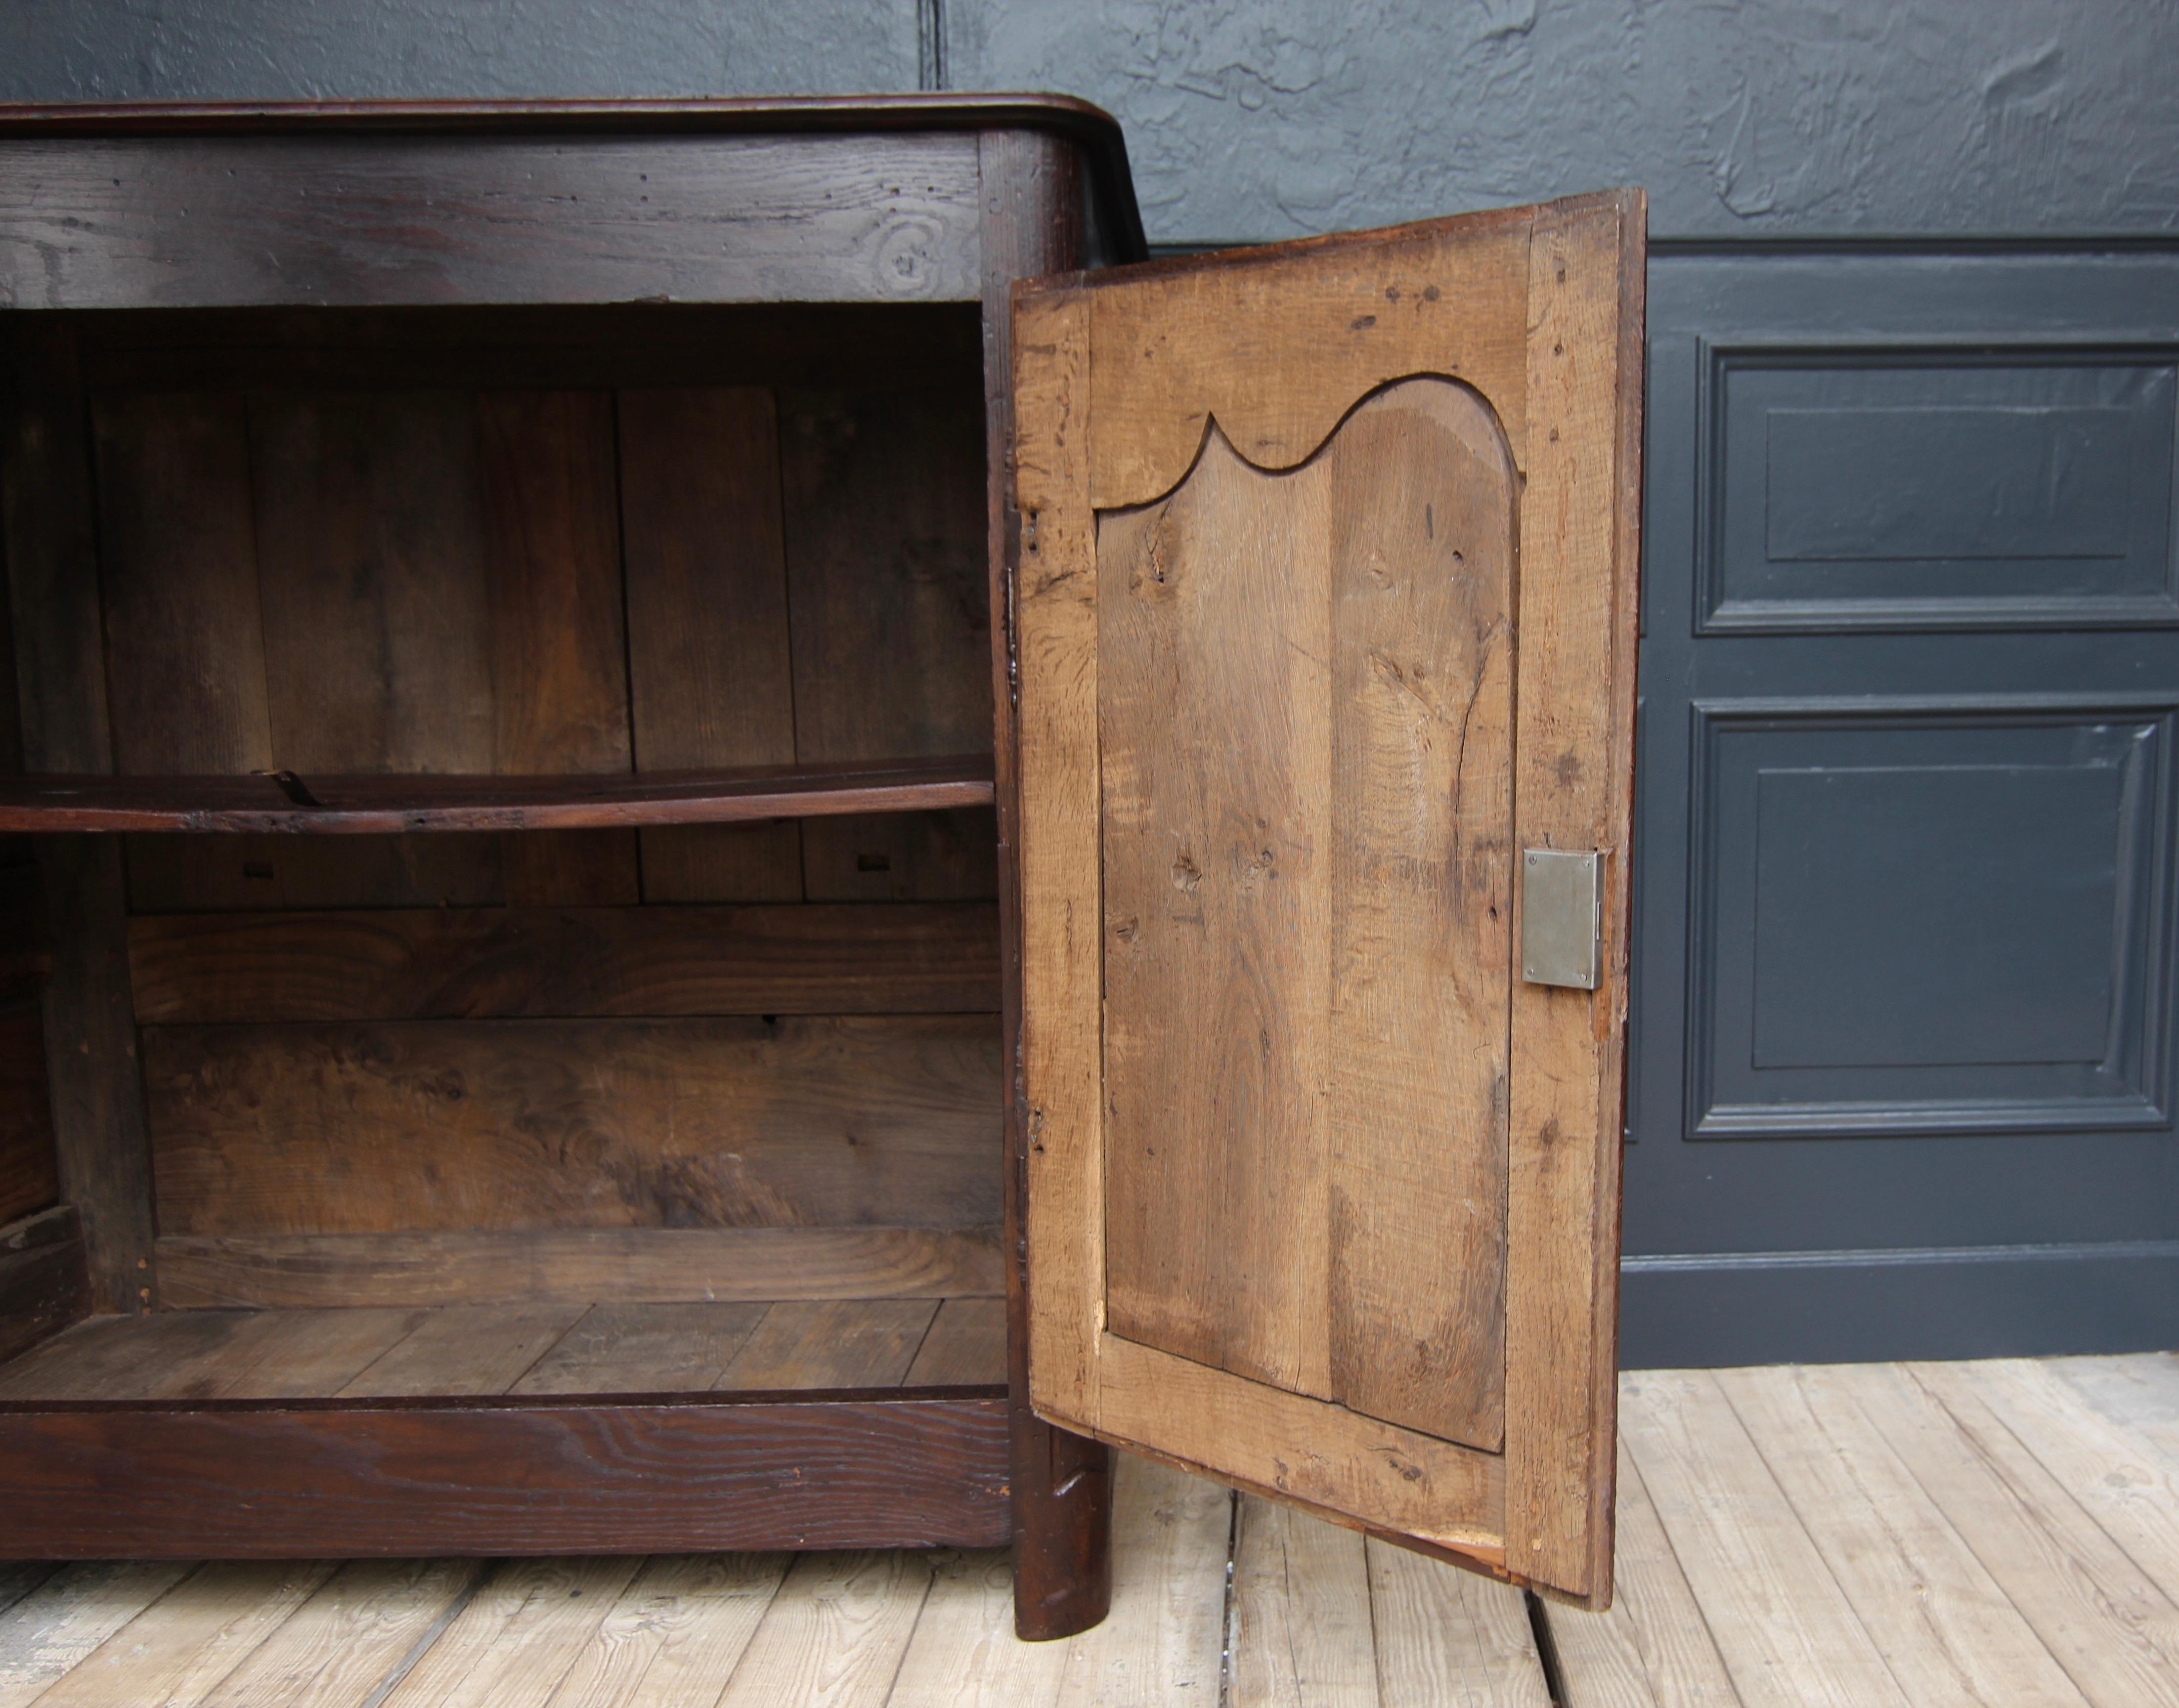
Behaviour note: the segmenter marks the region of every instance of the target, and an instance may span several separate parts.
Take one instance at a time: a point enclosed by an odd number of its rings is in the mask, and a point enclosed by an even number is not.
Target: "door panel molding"
[[[2179,529],[2174,527],[2179,346],[2083,339],[1719,340],[1697,336],[1695,632],[1698,636],[2168,627],[2179,624]],[[1825,504],[1818,487],[1854,490],[1852,505]]]
[[[1891,1138],[1975,1134],[2168,1130],[2171,1125],[2165,1035],[2174,920],[2175,728],[2179,696],[1997,694],[1704,699],[1692,703],[1687,966],[1689,979],[1685,1137],[1702,1141],[1797,1137]],[[1989,876],[1991,896],[2013,901],[1999,922],[1973,923],[1952,914],[1963,952],[1944,966],[1907,954],[1915,929],[1940,930],[1946,898],[1937,895],[1885,932],[1882,895],[1847,895],[1861,868],[1884,869],[1879,823],[1858,821],[1852,846],[1801,852],[1824,871],[1800,873],[1803,892],[1764,909],[1760,802],[1750,797],[1765,780],[1900,782],[1890,797],[1922,796],[1933,829],[1947,808],[1941,786],[1982,775],[2013,796],[2032,779],[2091,778],[2104,772],[2115,821],[2110,862],[2113,916],[2103,928],[2110,996],[2099,1054],[2072,1066],[2034,1043],[1930,1062],[1843,1059],[1797,1068],[1773,1045],[1771,1064],[1762,1064],[1765,931],[1776,955],[1814,933],[1826,946],[1794,956],[1797,979],[1849,977],[1857,944],[1894,968],[1892,979],[1867,990],[1848,1045],[1886,1024],[1887,1000],[1902,1010],[1894,1031],[1912,1032],[1916,986],[1927,983],[1931,1029],[1949,1037],[1966,1026],[1973,1000],[2019,984],[2012,1012],[2045,999],[2045,1033],[2070,1017],[2049,1012],[2066,983],[2010,951],[2045,895],[2017,890],[2020,872]],[[1943,872],[1909,861],[1893,875],[1957,895],[1977,875],[1976,850],[1949,850]],[[1722,749],[1735,737],[1779,737],[1777,763],[1767,775],[1752,755],[1728,766]],[[1901,743],[1888,755],[1863,737],[1919,734],[1953,736],[1951,758]],[[1850,1078],[1860,1087],[1891,1083],[1891,1096],[1823,1096],[1822,1085]],[[2079,895],[2059,895],[2052,926],[2084,922]],[[1837,917],[1793,921],[1792,906],[1813,891]],[[2078,813],[2040,828],[2047,838],[2084,828]],[[2077,1010],[2096,970],[2080,966],[2071,981]],[[2042,733],[2007,754],[1990,736]],[[1767,1082],[1778,1092],[1760,1100],[1732,1094]],[[2054,857],[2043,895],[2069,874]],[[1951,829],[1972,814],[1951,802]],[[1783,834],[1821,835],[1798,819]],[[1839,738],[1826,761],[1819,736]],[[1728,829],[1748,846],[1728,850]]]

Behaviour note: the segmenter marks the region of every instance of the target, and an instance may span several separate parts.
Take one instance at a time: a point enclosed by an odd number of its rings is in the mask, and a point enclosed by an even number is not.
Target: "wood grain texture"
[[[2153,1577],[2166,1596],[2179,1605],[2179,1471],[2149,1434],[2113,1424],[2102,1416],[2056,1372],[2035,1360],[2010,1360],[1979,1362],[1965,1372],[1934,1364],[1913,1366],[1917,1381],[1940,1397],[1965,1387],[2027,1448],[2039,1464]]]
[[[1102,1186],[1100,995],[1104,982],[1100,851],[1096,522],[1089,503],[1090,309],[1086,295],[1046,292],[1015,296],[1016,481],[1022,537],[1013,601],[1018,672],[1023,1101],[1024,1105],[1029,1389],[1040,1415],[1094,1432],[1098,1416],[1096,1353],[1102,1322],[1105,1203]]]
[[[1166,1700],[1194,1703],[1210,1700],[1217,1690],[1227,1634],[1225,1584],[1232,1533],[1233,1495],[1226,1489],[1161,1464],[1122,1456],[1116,1471],[1114,1527],[1122,1543],[1115,1551],[1111,1616],[1070,1643],[1058,1700],[1059,1708]]]
[[[879,1696],[897,1673],[930,1585],[931,1567],[922,1557],[859,1552],[807,1555],[794,1563],[718,1701],[718,1708],[763,1708],[789,1702],[820,1708],[841,1708]]]
[[[1120,1444],[1176,1442],[1174,1456],[1211,1466],[1221,1479],[1334,1517],[1366,1515],[1366,1523],[1443,1548],[1491,1558],[1499,1547],[1503,1467],[1499,1456],[1467,1448],[1108,1335],[1100,1350],[1099,1430]]]
[[[1159,506],[1099,519],[1097,558],[1101,846],[1104,858],[1106,1309],[1114,1333],[1262,1383],[1329,1399],[1329,1146],[1331,879],[1322,815],[1330,801],[1331,600],[1324,582],[1330,525],[1328,469],[1320,463],[1285,478],[1275,492],[1215,437],[1185,484]]]
[[[771,1308],[762,1302],[697,1302],[636,1305],[601,1303],[592,1306],[507,1389],[514,1393],[637,1393],[706,1390],[714,1387]]]
[[[1007,1308],[1003,1299],[953,1299],[942,1301],[903,1382],[908,1387],[999,1384],[1006,1381]]]
[[[1623,1420],[1630,1449],[1743,1702],[1751,1708],[1905,1706],[1907,1697],[1734,1412],[1707,1371],[1640,1372],[1626,1381]]]
[[[328,1561],[276,1563],[211,1563],[200,1567],[93,1651],[38,1700],[56,1708],[101,1708],[120,1702],[159,1705],[159,1708],[196,1704],[221,1693],[225,1681],[330,1578],[336,1568]]]
[[[1090,454],[1090,501],[1101,511],[1144,504],[1170,490],[1187,472],[1212,419],[1238,454],[1259,468],[1288,468],[1313,454],[1359,397],[1385,383],[1418,374],[1444,374],[1470,384],[1497,408],[1517,461],[1525,462],[1524,381],[1529,209],[1510,209],[1234,252],[1193,262],[1106,271],[1094,280],[1094,412],[1100,424]]]
[[[1022,1093],[1018,683],[1014,594],[1024,532],[1013,483],[1016,446],[1013,293],[1017,279],[1042,276],[1080,261],[1089,242],[1086,213],[1092,193],[1086,161],[1050,134],[991,131],[978,139],[983,213],[981,322],[985,446],[986,605],[991,615],[991,681],[995,717],[995,824],[1002,944],[1002,1048],[1010,1070],[1005,1129],[1006,1366],[1012,1417],[1015,1632],[1025,1643],[1061,1639],[1089,1628],[1106,1616],[1111,1601],[1112,1452],[1104,1444],[1056,1427],[1034,1414],[1029,1391],[1026,1223],[1027,1111]]]
[[[469,1558],[349,1561],[225,1679],[213,1701],[218,1708],[294,1708],[294,1705],[360,1703],[450,1621],[476,1586],[483,1568]]]
[[[413,831],[551,830],[736,822],[773,818],[918,812],[928,808],[990,803],[992,788],[988,758],[968,757],[619,777],[567,776],[314,775],[305,777],[169,777],[153,780],[48,775],[0,781],[0,832],[274,832],[320,838],[368,839]],[[454,896],[451,906],[479,900],[471,894]]]
[[[932,1557],[930,1586],[886,1701],[886,1708],[1053,1708],[1074,1645],[1017,1640],[1014,1629],[1015,1574],[1007,1550],[945,1552]]]
[[[975,143],[972,134],[881,136],[590,137],[576,147],[557,137],[192,138],[8,140],[0,153],[0,298],[25,307],[75,308],[266,304],[519,304],[635,300],[913,302],[977,296]]]
[[[2093,1702],[2179,1703],[2179,1604],[2108,1530],[2087,1512],[1971,1388],[1938,1388],[1912,1368],[1832,1366],[1814,1377],[1876,1423],[1924,1491],[2073,1682]]]
[[[22,764],[29,771],[107,774],[113,765],[98,588],[91,430],[85,419],[73,334],[65,326],[40,322],[36,327],[12,327],[4,348],[15,392],[0,451],[0,523],[11,601]],[[142,1307],[151,1228],[149,1182],[143,1151],[142,1109],[124,955],[118,951],[125,889],[118,848],[55,837],[37,850],[53,961],[44,994],[47,1061],[60,1196],[80,1207],[94,1308],[122,1311]]]
[[[34,1002],[0,1012],[0,1224],[9,1224],[52,1205],[58,1196],[58,1177],[44,1037],[44,1016],[41,1006]]]
[[[151,1300],[152,1180],[125,941],[125,887],[119,848],[109,839],[56,835],[41,840],[38,856],[49,906],[55,962],[46,992],[45,1035],[60,1196],[80,1214],[93,1309],[111,1313],[149,1309]]]
[[[31,771],[103,773],[112,769],[113,752],[105,691],[91,431],[85,417],[74,328],[58,318],[9,315],[0,351],[14,380],[15,396],[0,439],[0,536],[9,588],[23,765]]]
[[[1518,1590],[1423,1557],[1373,1537],[1367,1541],[1380,1701],[1387,1708],[1424,1708],[1448,1700],[1497,1708],[1551,1708],[1551,1694],[1538,1660],[1525,1608]]]
[[[1102,519],[1099,551],[1106,942],[1106,1066],[1108,1304],[1116,1333],[1491,1451],[1500,1446],[1510,802],[1514,473],[1487,408],[1450,383],[1416,380],[1376,394],[1304,468],[1267,477],[1214,439],[1182,488],[1149,509]],[[1166,1045],[1193,1027],[1211,1039],[1210,1063]]]
[[[809,906],[464,911],[450,909],[156,917],[132,919],[128,931],[137,1020],[145,1026],[316,1021],[994,1012],[1000,1000],[997,914],[989,903]]]
[[[1638,570],[1645,202],[1638,191],[1553,204],[1538,211],[1530,254],[1525,482],[1521,528],[1513,846],[1598,851],[1604,868],[1600,986],[1588,993],[1518,983],[1512,987],[1508,1180],[1506,1370],[1508,1565],[1541,1587],[1597,1607],[1610,1601],[1621,1147],[1623,1114]]]
[[[715,1386],[721,1391],[787,1390],[897,1387],[903,1382],[938,1306],[928,1300],[785,1301],[772,1305]]]
[[[1622,1441],[1619,1446],[1614,1601],[1609,1611],[1594,1612],[1551,1605],[1544,1610],[1571,1700],[1598,1708],[1740,1708],[1741,1701],[1638,1471]]]
[[[474,401],[485,539],[497,771],[522,774],[625,773],[632,767],[612,398],[605,391],[481,391]],[[508,901],[515,904],[635,903],[640,897],[635,840],[625,834],[514,837],[502,850]]]
[[[72,1667],[179,1582],[189,1568],[178,1563],[98,1560],[70,1564],[54,1573],[9,1610],[9,1652],[0,1666],[0,1703],[9,1708],[26,1708]]]
[[[804,763],[985,752],[993,742],[989,664],[991,621],[985,591],[981,396],[974,389],[955,386],[928,391],[789,390],[780,396],[780,465],[789,606],[793,623],[794,751]],[[890,818],[804,827],[804,891],[814,901],[988,898],[996,894],[993,831],[987,814]]]
[[[0,1412],[0,1541],[13,1557],[260,1557],[321,1553],[399,1557],[471,1550],[481,1553],[700,1552],[777,1547],[992,1546],[1007,1536],[1005,1403],[1000,1399],[859,1399],[600,1405],[575,1401],[255,1403],[209,1409],[61,1409]]]
[[[549,1304],[156,1311],[140,1317],[100,1317],[52,1338],[0,1373],[0,1399],[10,1403],[323,1398],[356,1399],[475,1395],[664,1394],[725,1391],[996,1386],[991,1371],[1003,1359],[1000,1300],[876,1298],[821,1301]],[[953,1305],[972,1307],[968,1326],[952,1331],[953,1348],[922,1370],[935,1311]]]
[[[788,764],[796,758],[776,402],[769,388],[628,389],[617,404],[635,758],[643,769]],[[651,902],[799,900],[803,895],[799,824],[649,831],[643,838],[645,897]]]
[[[2085,1708],[2085,1699],[1868,1418],[1797,1368],[1721,1371],[1715,1379],[1909,1700]]]
[[[13,1359],[77,1322],[91,1311],[90,1282],[79,1214],[72,1206],[58,1206],[0,1229],[0,1360]]]
[[[458,1306],[403,1312],[412,1326],[334,1392],[347,1397],[505,1393],[573,1328],[585,1308],[565,1303],[511,1306]]]
[[[867,1228],[547,1229],[518,1233],[163,1237],[156,1247],[161,1300],[172,1308],[557,1303],[610,1300],[634,1303],[711,1299],[732,1301],[821,1298],[996,1296],[1003,1288],[995,1231]]]
[[[690,1701],[709,1702],[740,1661],[780,1588],[792,1559],[788,1555],[657,1556],[645,1561],[614,1602],[549,1700],[546,1708],[673,1708]]]
[[[997,1222],[1000,1070],[996,1030],[986,1015],[410,1023],[152,1028],[146,1031],[150,1122],[162,1229],[176,1236],[535,1229],[880,1225],[965,1229]]]
[[[124,775],[251,772],[273,764],[250,473],[250,441],[244,399],[233,395],[152,393],[102,397],[93,409],[100,513],[100,573],[116,767]]]
[[[1334,454],[1304,462],[1373,389],[1442,375],[1487,406],[1455,440],[1490,466],[1475,488],[1487,512],[1517,483],[1520,559],[1519,610],[1496,612],[1537,658],[1490,663],[1489,599],[1463,662],[1512,699],[1512,832],[1488,841],[1455,811],[1477,921],[1455,933],[1479,990],[1507,989],[1506,865],[1523,842],[1624,851],[1630,777],[1642,202],[1615,194],[1251,254],[1086,276],[1017,293],[1022,848],[1033,1392],[1044,1416],[1234,1475],[1175,1410],[1117,1425],[1100,1358],[1134,1333],[1271,1377],[1303,1399],[1332,1392],[1329,1288],[1310,1284],[1309,1251],[1329,1250],[1326,1152],[1308,1108],[1326,1096],[1336,1052],[1293,1045],[1292,1002],[1267,996],[1240,1027],[1225,1013],[1257,1002],[1246,977],[1216,979],[1155,1024],[1127,1025],[1125,960],[1151,911],[1189,911],[1215,885],[1316,884],[1315,897],[1271,899],[1249,965],[1270,992],[1331,981],[1327,865],[1336,840],[1287,834],[1278,786],[1317,766],[1306,671],[1337,679],[1331,617],[1302,625],[1286,584],[1271,584],[1218,649],[1159,637],[1122,665],[1121,613],[1090,605],[1092,588],[1183,602],[1189,567],[1144,520],[1204,480],[1244,491],[1258,468],[1287,468],[1297,513],[1333,507],[1307,492]],[[1498,1515],[1469,1509],[1485,1566],[1593,1605],[1608,1601],[1616,1176],[1625,901],[1623,858],[1607,858],[1606,989],[1568,1008],[1515,992],[1502,1089],[1481,1075],[1455,1125],[1506,1130],[1505,1454],[1523,1476],[1518,1544],[1497,1555]],[[1400,1270],[1357,1258],[1351,1340],[1358,1406],[1435,1406],[1436,1427],[1496,1443],[1490,1300],[1489,1240],[1467,1291],[1394,1322],[1373,1348],[1359,1313]],[[1110,713],[1142,694],[1145,731],[1198,714],[1168,683],[1200,658],[1204,680],[1254,673],[1263,692],[1193,732],[1201,766],[1235,766],[1233,730],[1260,735],[1275,773],[1214,801],[1179,756],[1171,836],[1141,834],[1139,873],[1107,844],[1151,824],[1134,756],[1117,747]],[[1221,1221],[1216,1238],[1171,1237],[1173,1200],[1167,1108],[1217,1103],[1201,1160],[1218,1168],[1243,1149],[1254,1166],[1206,1174],[1199,1196]],[[1356,605],[1349,688],[1380,687],[1385,740],[1350,749],[1355,776],[1387,778],[1419,747],[1406,703],[1375,670],[1368,604]],[[1490,1212],[1497,1178],[1487,1136],[1472,1189],[1430,1204],[1383,1181],[1384,1227],[1416,1238]],[[1156,1080],[1155,1052],[1204,1036],[1254,1037],[1256,1056],[1230,1044],[1229,1073]],[[1221,514],[1209,532],[1287,567],[1293,521]],[[1388,858],[1380,911],[1412,928],[1437,898],[1402,895]],[[1413,540],[1362,525],[1349,539],[1366,589],[1372,551]],[[1375,848],[1416,846],[1367,829],[1366,804],[1348,847],[1364,874]],[[1430,1364],[1453,1322],[1467,1362],[1456,1382]],[[1474,807],[1505,825],[1505,758]],[[1158,1278],[1159,1315],[1128,1293],[1137,1259]],[[1342,1013],[1373,1048],[1366,984]],[[1146,1062],[1131,1142],[1125,1079]],[[1435,502],[1425,499],[1422,547],[1435,544]],[[1521,1102],[1522,1075],[1558,1092]],[[1427,1349],[1402,1380],[1399,1346]],[[1265,1112],[1295,1131],[1265,1140]],[[1105,991],[1122,1024],[1087,997]]]
[[[307,777],[356,774],[490,774],[497,734],[489,618],[491,594],[474,399],[453,389],[387,394],[266,391],[250,399],[251,459],[266,670],[276,764]],[[412,840],[288,851],[276,864],[277,880],[289,905],[441,905],[450,895],[492,903],[504,899],[497,842],[475,838],[420,851]],[[367,827],[383,833],[406,828],[391,818]],[[236,828],[278,829],[277,819]]]
[[[1364,1537],[1252,1496],[1240,1497],[1233,1542],[1230,1700],[1236,1708],[1378,1708],[1377,1658]]]
[[[640,1562],[625,1557],[507,1561],[498,1564],[412,1668],[395,1683],[384,1701],[407,1708],[482,1708],[482,1705],[513,1701],[539,1702],[552,1694],[593,1637],[607,1609],[634,1578]]]

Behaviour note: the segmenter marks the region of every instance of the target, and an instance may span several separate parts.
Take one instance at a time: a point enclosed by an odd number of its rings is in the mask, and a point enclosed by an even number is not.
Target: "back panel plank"
[[[982,398],[974,390],[865,391],[792,390],[780,395],[780,464],[793,632],[796,754],[804,762],[986,752],[993,742],[983,492]],[[996,895],[995,831],[990,813],[851,819],[803,827],[806,894],[824,901],[983,898]]]
[[[633,389],[619,395],[618,423],[635,761],[645,770],[788,764],[796,758],[774,395],[766,388]],[[802,897],[801,827],[793,822],[749,826],[671,828],[643,832],[644,889],[649,901],[787,901]]]
[[[338,913],[178,916],[133,920],[129,939],[138,1018],[144,1024],[453,1018],[995,1012],[999,1004],[997,914],[989,903],[944,903],[877,906],[667,907],[548,910],[392,910]]]
[[[264,393],[250,400],[255,506],[274,764],[300,773],[490,773],[496,742],[485,524],[473,400],[450,391],[376,395]],[[274,872],[288,906],[489,905],[504,899],[497,840],[467,835],[446,839],[392,838],[279,849]]]
[[[367,1233],[399,1230],[874,1224],[968,1228],[997,1221],[1002,1094],[996,1022],[990,1016],[442,1022],[148,1028],[146,1081],[161,1227],[172,1234]]]
[[[1315,460],[1287,474],[1254,471],[1215,435],[1189,480],[1159,506],[1104,519],[1100,549],[1106,862],[1108,1269],[1116,1333],[1443,1437],[1496,1450],[1501,1439],[1503,1281],[1513,468],[1490,413],[1463,386],[1424,379],[1388,388],[1359,408]]]
[[[612,397],[605,391],[484,391],[475,403],[485,544],[497,771],[528,775],[626,772],[631,766],[627,662],[624,642]],[[516,904],[632,903],[639,898],[636,849],[632,835],[609,833],[556,833],[511,838],[502,850],[509,901]]]
[[[39,1005],[30,1003],[0,1012],[0,1225],[54,1205],[58,1196],[58,1178],[46,1054],[44,1017]]]

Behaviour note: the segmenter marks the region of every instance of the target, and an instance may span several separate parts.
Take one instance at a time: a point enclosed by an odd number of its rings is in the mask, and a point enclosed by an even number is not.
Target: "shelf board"
[[[225,776],[128,777],[52,775],[0,779],[0,832],[189,832],[337,834],[592,829],[725,823],[989,805],[994,799],[992,759],[987,755],[846,764],[590,775],[365,775],[297,777],[292,773]]]

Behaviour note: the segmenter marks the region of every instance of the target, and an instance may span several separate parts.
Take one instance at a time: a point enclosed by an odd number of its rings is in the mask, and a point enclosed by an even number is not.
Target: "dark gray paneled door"
[[[2173,521],[2179,375],[2179,249],[1932,252],[1870,249],[1652,251],[1633,1080],[1627,1160],[1622,1360],[1629,1366],[2115,1349],[2179,1345],[2179,1155],[2173,1129],[2175,780],[2179,778],[2179,546]]]

